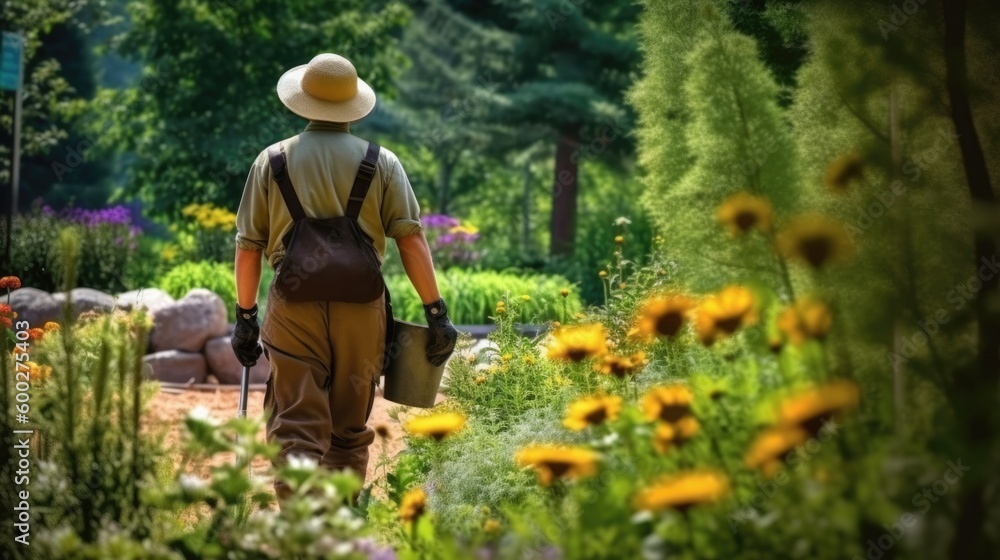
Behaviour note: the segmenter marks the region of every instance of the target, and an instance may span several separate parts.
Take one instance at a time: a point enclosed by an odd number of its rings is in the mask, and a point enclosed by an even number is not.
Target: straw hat
[[[375,94],[370,86],[358,77],[355,67],[349,60],[337,54],[323,53],[315,57],[307,64],[294,67],[283,74],[277,83],[277,93],[283,104],[296,114],[307,119],[336,122],[351,122],[359,120],[369,114],[375,106],[376,99]]]

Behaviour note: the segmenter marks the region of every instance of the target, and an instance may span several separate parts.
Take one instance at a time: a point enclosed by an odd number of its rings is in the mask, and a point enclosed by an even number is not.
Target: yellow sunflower
[[[426,512],[427,504],[427,498],[425,493],[419,486],[410,490],[403,496],[398,512],[400,520],[405,523],[413,522],[420,518]]]
[[[451,412],[440,412],[413,418],[406,422],[405,427],[406,431],[412,435],[430,437],[439,442],[446,437],[453,434],[462,429],[466,420],[462,414]]]
[[[681,446],[696,435],[700,429],[700,425],[697,420],[692,416],[686,416],[674,423],[668,423],[662,422],[658,424],[654,434],[654,446],[660,454],[665,453],[674,446]]]
[[[597,453],[585,448],[556,445],[535,445],[523,449],[518,452],[515,459],[517,463],[523,466],[530,466],[534,468],[541,484],[549,487],[556,479],[578,479],[593,475],[596,471],[600,457]]]
[[[619,356],[607,354],[594,366],[594,370],[605,375],[611,375],[620,378],[636,373],[646,365],[645,353],[640,351],[630,356]]]
[[[695,330],[700,341],[708,347],[718,339],[732,334],[741,327],[756,323],[755,299],[751,291],[744,287],[732,285],[726,287],[717,294],[706,299],[699,305],[695,322]]]
[[[641,308],[637,325],[638,333],[648,338],[655,336],[674,337],[678,334],[688,319],[691,311],[695,308],[696,304],[693,299],[683,295],[657,296],[646,301]]]
[[[566,428],[576,431],[580,431],[591,425],[598,425],[606,421],[613,421],[617,418],[622,408],[622,398],[617,396],[596,395],[591,397],[581,398],[570,404],[563,423]]]
[[[588,358],[599,357],[607,353],[607,344],[605,330],[600,323],[560,327],[554,332],[546,354],[548,358],[578,362]]]
[[[733,235],[745,234],[754,229],[764,232],[771,230],[773,220],[773,213],[771,205],[765,198],[752,195],[744,192],[740,192],[729,197],[719,207],[717,213],[718,221]]]
[[[791,221],[778,237],[778,248],[787,257],[801,260],[807,263],[815,269],[821,269],[826,263],[844,260],[849,257],[852,251],[850,240],[841,224],[828,218],[818,215],[805,215]]]
[[[683,512],[693,506],[715,502],[727,494],[730,486],[728,478],[722,473],[714,471],[688,471],[669,477],[638,492],[633,501],[634,508],[641,510],[661,511],[667,509],[674,509]]]
[[[759,468],[764,471],[765,476],[771,477],[780,466],[784,456],[790,451],[808,439],[808,434],[801,427],[794,426],[778,426],[762,431],[754,440],[744,458],[745,465],[749,468]]]
[[[824,178],[825,185],[832,190],[841,192],[845,191],[851,182],[863,178],[865,166],[865,161],[861,155],[855,152],[849,152],[838,157],[828,165]]]
[[[643,396],[642,404],[646,418],[650,420],[658,420],[670,423],[676,422],[691,414],[692,393],[688,387],[681,385],[668,386],[653,388]]]
[[[832,321],[829,310],[825,304],[819,301],[811,299],[801,299],[782,311],[777,318],[777,325],[791,343],[795,345],[801,345],[806,339],[813,339],[822,340],[828,334]]]
[[[857,385],[852,381],[841,379],[818,386],[810,388],[788,398],[779,405],[778,412],[778,424],[788,426],[799,426],[811,435],[817,435],[826,422],[841,417],[845,411],[858,405],[860,397]]]

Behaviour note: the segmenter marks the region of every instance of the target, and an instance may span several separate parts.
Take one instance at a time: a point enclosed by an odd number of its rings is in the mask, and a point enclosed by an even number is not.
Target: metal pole
[[[242,370],[238,410],[238,418],[246,418],[249,385],[250,367],[244,366]]]

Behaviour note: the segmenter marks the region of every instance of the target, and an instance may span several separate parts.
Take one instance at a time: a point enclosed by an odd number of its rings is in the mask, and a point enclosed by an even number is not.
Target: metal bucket
[[[430,331],[427,326],[403,321],[395,320],[394,341],[389,350],[390,362],[385,374],[384,397],[388,400],[404,405],[423,408],[433,407],[441,383],[445,366],[434,366],[427,360],[425,350]]]

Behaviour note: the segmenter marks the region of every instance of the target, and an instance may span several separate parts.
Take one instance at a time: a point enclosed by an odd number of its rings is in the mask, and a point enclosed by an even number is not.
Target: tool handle
[[[238,418],[246,418],[249,385],[250,367],[244,366],[242,370],[239,401]]]

